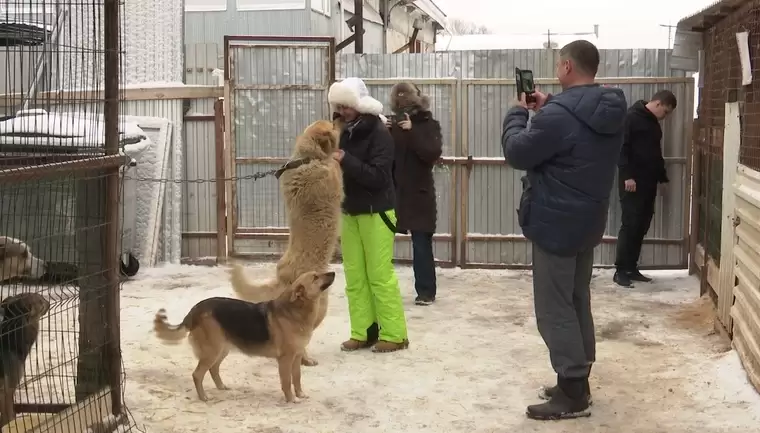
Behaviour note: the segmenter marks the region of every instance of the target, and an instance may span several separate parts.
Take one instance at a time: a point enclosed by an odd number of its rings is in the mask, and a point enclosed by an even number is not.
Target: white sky
[[[520,36],[527,34],[536,34],[538,49],[546,38],[548,28],[552,33],[593,32],[593,24],[599,24],[600,36],[598,42],[599,48],[666,48],[668,41],[668,29],[659,24],[675,24],[681,19],[715,2],[714,0],[522,0],[433,0],[450,18],[459,18],[489,27],[493,33],[507,35],[516,33]],[[560,45],[578,37],[558,35],[555,39]],[[532,12],[518,18],[527,5]]]

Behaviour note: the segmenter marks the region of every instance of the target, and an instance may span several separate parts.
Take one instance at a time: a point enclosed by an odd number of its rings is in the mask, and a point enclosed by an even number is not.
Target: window
[[[194,12],[221,11],[227,11],[227,0],[185,0],[185,11]]]
[[[236,0],[237,11],[253,11],[276,10],[285,10],[306,9],[306,0]]]
[[[331,0],[311,0],[311,8],[315,11],[323,14],[327,16],[331,16]]]

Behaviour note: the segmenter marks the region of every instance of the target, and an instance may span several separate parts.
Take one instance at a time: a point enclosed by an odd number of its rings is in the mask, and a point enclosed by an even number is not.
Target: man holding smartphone
[[[556,74],[564,91],[554,96],[535,91],[529,104],[525,94],[521,92],[519,102],[509,110],[503,122],[502,145],[506,161],[513,168],[526,171],[518,213],[518,219],[524,235],[533,243],[533,279],[535,311],[538,329],[549,350],[551,363],[557,375],[557,385],[543,388],[539,396],[548,402],[527,407],[527,416],[532,419],[551,420],[588,416],[591,399],[589,381],[590,370],[595,358],[595,335],[590,300],[590,283],[594,258],[593,249],[600,243],[605,229],[610,196],[623,138],[627,104],[622,90],[600,86],[594,83],[600,60],[598,49],[589,41],[579,40],[569,43],[560,50]],[[537,110],[528,129],[529,110]]]

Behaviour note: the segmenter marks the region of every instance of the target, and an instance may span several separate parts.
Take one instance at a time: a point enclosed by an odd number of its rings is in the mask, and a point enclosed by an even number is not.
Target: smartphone
[[[515,72],[516,86],[518,98],[521,92],[526,94],[526,102],[534,102],[533,94],[535,91],[535,87],[533,74],[531,70],[522,70],[518,68],[515,68]]]

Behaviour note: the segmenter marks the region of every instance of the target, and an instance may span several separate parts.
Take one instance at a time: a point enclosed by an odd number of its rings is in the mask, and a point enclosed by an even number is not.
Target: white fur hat
[[[383,108],[383,104],[371,96],[365,84],[361,79],[354,77],[350,77],[331,85],[328,94],[328,101],[333,112],[337,111],[337,105],[341,105],[352,108],[362,114],[381,115]]]

